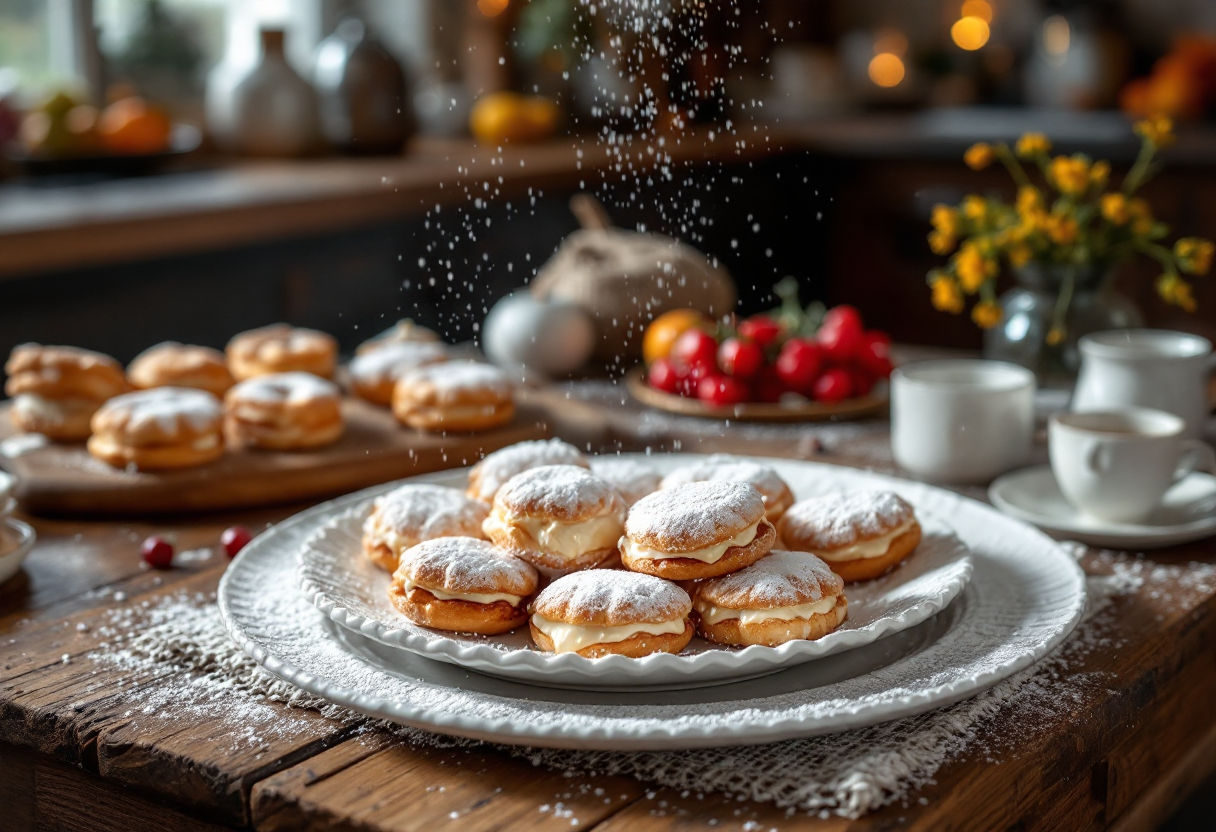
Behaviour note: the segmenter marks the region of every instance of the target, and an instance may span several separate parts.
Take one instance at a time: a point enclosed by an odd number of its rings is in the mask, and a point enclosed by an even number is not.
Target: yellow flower
[[[962,212],[965,217],[973,222],[980,223],[985,219],[988,211],[988,205],[985,199],[976,195],[969,195],[964,198],[962,205]]]
[[[981,170],[989,166],[995,159],[995,149],[990,145],[982,141],[971,146],[964,154],[964,160],[968,167],[976,171]]]
[[[1192,286],[1177,275],[1163,274],[1157,279],[1156,288],[1159,295],[1167,302],[1178,306],[1188,312],[1195,312],[1197,305],[1192,293]]]
[[[955,256],[956,271],[962,288],[969,294],[973,294],[991,277],[995,277],[998,267],[996,262],[984,256],[977,245],[971,242],[965,242]]]
[[[1021,267],[1027,264],[1032,257],[1033,253],[1029,246],[1023,243],[1018,243],[1008,247],[1007,254],[1010,264],[1015,267]]]
[[[1177,241],[1174,248],[1174,252],[1178,262],[1178,266],[1183,272],[1191,274],[1204,275],[1210,270],[1216,248],[1212,242],[1201,238],[1182,238]]]
[[[1110,170],[1110,166],[1108,162],[1100,160],[1093,164],[1090,171],[1090,177],[1092,185],[1097,189],[1104,189],[1109,179]]]
[[[933,279],[931,285],[933,306],[941,311],[959,315],[965,306],[963,296],[956,282],[946,275],[939,273]]]
[[[1154,221],[1150,206],[1143,198],[1134,198],[1128,201],[1128,210],[1131,217],[1131,226],[1133,233],[1140,236],[1146,235],[1153,229]]]
[[[1025,134],[1017,141],[1016,152],[1018,156],[1025,158],[1047,153],[1053,148],[1051,142],[1043,133],[1031,132]]]
[[[933,253],[940,255],[947,255],[953,251],[957,242],[954,236],[935,230],[928,235],[929,246]]]
[[[1130,220],[1130,213],[1128,201],[1124,195],[1119,193],[1108,193],[1101,196],[1100,207],[1102,216],[1110,223],[1117,226],[1125,225]]]
[[[944,204],[937,204],[932,208],[931,223],[937,232],[947,236],[956,237],[962,233],[962,224],[958,209]]]
[[[1053,326],[1046,335],[1045,340],[1048,345],[1055,346],[1063,342],[1065,335],[1063,328]]]
[[[971,315],[973,322],[983,329],[990,329],[1000,324],[1003,314],[1002,307],[994,301],[985,300],[978,303],[973,307]]]
[[[1017,210],[1020,214],[1028,214],[1042,209],[1043,205],[1042,196],[1039,190],[1033,186],[1022,186],[1018,191],[1016,206]]]
[[[1135,132],[1157,148],[1169,147],[1175,140],[1173,129],[1173,122],[1170,117],[1163,115],[1155,115],[1135,123],[1134,128]]]
[[[1047,228],[1048,234],[1055,243],[1062,245],[1069,245],[1075,242],[1079,235],[1079,226],[1075,217],[1067,214],[1052,214],[1048,219]]]
[[[1090,164],[1082,157],[1076,156],[1070,157],[1058,156],[1051,160],[1048,170],[1050,179],[1058,190],[1067,195],[1076,196],[1084,193],[1089,189]]]

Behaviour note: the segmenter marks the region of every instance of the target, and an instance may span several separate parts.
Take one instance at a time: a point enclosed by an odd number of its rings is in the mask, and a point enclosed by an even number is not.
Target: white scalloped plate
[[[641,750],[755,744],[846,730],[914,715],[968,698],[1025,668],[1053,650],[1075,627],[1085,607],[1085,577],[1071,556],[1040,531],[977,502],[932,486],[821,464],[766,459],[800,495],[836,488],[894,488],[925,514],[947,518],[973,557],[973,578],[957,601],[920,625],[861,647],[755,679],[663,693],[565,690],[504,680],[386,646],[337,625],[306,601],[294,583],[302,545],[336,515],[368,499],[364,492],[317,506],[277,525],[250,543],[231,564],[218,589],[219,608],[230,633],[243,650],[268,671],[314,695],[374,717],[432,731],[496,742],[563,748]],[[638,457],[659,469],[696,459],[684,455],[670,462]]]
[[[924,621],[944,608],[963,590],[973,571],[965,546],[939,518],[919,514],[924,536],[915,553],[899,568],[881,579],[848,586],[849,618],[841,628],[815,641],[796,640],[775,648],[757,645],[741,649],[724,648],[697,638],[680,655],[657,654],[638,659],[616,655],[592,660],[572,653],[554,655],[540,651],[533,646],[525,628],[496,637],[446,633],[418,626],[405,619],[388,601],[389,576],[362,555],[360,540],[362,522],[370,510],[370,498],[337,515],[305,544],[300,556],[299,585],[306,598],[336,623],[382,643],[496,676],[549,686],[580,689],[668,690],[752,678],[861,646]],[[449,484],[463,486],[465,471],[450,472]]]

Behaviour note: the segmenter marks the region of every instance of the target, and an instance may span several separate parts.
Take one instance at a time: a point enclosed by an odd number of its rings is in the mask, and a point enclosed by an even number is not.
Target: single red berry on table
[[[775,362],[775,367],[777,374],[789,390],[809,394],[812,386],[820,374],[823,364],[823,351],[818,344],[799,338],[791,338],[783,346]]]
[[[766,315],[758,314],[750,317],[739,323],[737,330],[740,337],[750,340],[763,349],[776,340],[780,335],[782,331],[781,325]]]
[[[711,369],[716,368],[718,345],[713,336],[699,329],[689,329],[680,335],[673,344],[669,356],[672,360],[685,365],[691,369],[704,366]]]
[[[252,539],[253,535],[249,529],[240,525],[227,528],[221,535],[221,544],[229,557],[235,557]]]
[[[162,537],[153,535],[145,539],[141,546],[141,556],[144,562],[155,569],[171,569],[174,553],[174,547]]]
[[[729,375],[742,379],[750,379],[754,377],[764,363],[764,356],[761,347],[753,342],[732,337],[725,340],[718,349],[718,363],[721,369]]]
[[[668,393],[677,393],[680,382],[686,374],[675,362],[668,358],[660,358],[650,366],[647,377],[649,385],[653,388]]]
[[[864,332],[855,359],[855,363],[869,374],[877,378],[888,378],[892,368],[890,357],[890,336],[880,331],[872,330]]]
[[[758,402],[769,403],[776,403],[787,390],[786,386],[773,365],[764,365],[752,381],[753,393],[753,399]]]
[[[849,371],[843,368],[829,368],[814,383],[812,391],[815,400],[826,403],[836,403],[852,396],[852,379]]]
[[[697,396],[701,401],[714,406],[724,406],[738,404],[748,401],[750,397],[750,391],[745,383],[729,376],[719,375],[710,375],[700,380],[697,389]]]

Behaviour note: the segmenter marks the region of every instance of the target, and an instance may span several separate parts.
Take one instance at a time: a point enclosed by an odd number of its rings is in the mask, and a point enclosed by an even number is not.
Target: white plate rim
[[[273,644],[264,643],[257,629],[261,621],[245,619],[233,603],[240,600],[242,576],[264,549],[273,553],[271,544],[254,542],[230,566],[219,586],[219,608],[228,631],[241,648],[268,671],[314,695],[370,715],[423,729],[494,742],[555,747],[634,750],[756,744],[845,730],[908,716],[960,701],[1033,664],[1061,643],[1080,621],[1086,602],[1085,576],[1073,558],[1040,532],[985,505],[939,489],[878,474],[816,463],[788,461],[781,464],[811,466],[821,473],[836,469],[855,481],[864,477],[870,487],[902,486],[931,498],[968,516],[968,524],[991,535],[993,527],[1005,526],[1006,547],[1031,543],[1051,564],[1052,609],[1036,611],[1042,618],[1034,628],[1020,623],[1008,631],[1021,639],[1020,652],[1010,653],[1007,643],[983,644],[982,665],[959,668],[956,680],[914,690],[895,685],[885,694],[849,700],[820,715],[814,702],[801,704],[794,695],[746,700],[747,708],[705,716],[706,706],[682,719],[643,720],[596,716],[589,725],[552,721],[554,708],[522,698],[477,693],[481,700],[512,714],[510,718],[497,718],[448,706],[438,708],[426,697],[437,690],[445,695],[467,695],[463,691],[418,680],[398,680],[392,696],[345,687],[330,681],[332,669],[324,664],[313,673],[279,657]],[[881,672],[883,679],[937,667],[946,637]],[[317,506],[275,527],[285,532],[322,512],[353,504],[358,494]],[[1004,552],[993,563],[1019,564],[1024,553]],[[340,658],[362,673],[367,667],[355,654],[342,653]],[[979,615],[980,606],[967,605],[968,614]],[[314,640],[306,639],[306,650],[317,650]],[[695,461],[693,455],[681,455],[681,461]],[[318,612],[315,619],[318,626],[325,619]]]

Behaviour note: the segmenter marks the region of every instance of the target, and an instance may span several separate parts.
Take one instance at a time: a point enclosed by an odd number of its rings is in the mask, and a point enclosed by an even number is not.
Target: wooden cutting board
[[[545,411],[531,404],[520,404],[515,419],[507,426],[483,433],[438,435],[402,427],[388,411],[354,398],[343,401],[346,431],[339,443],[313,451],[293,453],[251,450],[230,451],[223,458],[204,466],[167,472],[141,473],[114,469],[90,456],[83,444],[49,444],[22,450],[21,440],[5,442],[16,434],[8,417],[8,403],[0,404],[0,450],[0,466],[19,477],[16,495],[24,511],[37,514],[83,516],[143,516],[239,509],[329,497],[406,476],[472,464],[487,453],[520,441],[548,437],[549,421]]]

